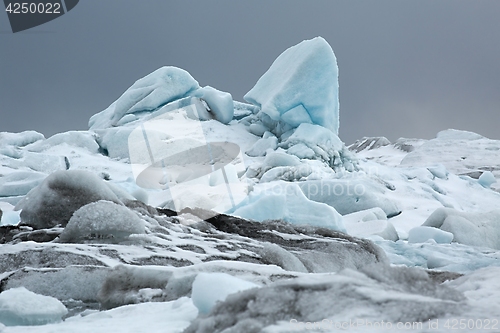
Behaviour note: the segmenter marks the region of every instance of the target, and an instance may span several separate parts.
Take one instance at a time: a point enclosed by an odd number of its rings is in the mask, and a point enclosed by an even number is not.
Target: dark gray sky
[[[72,11],[50,23],[12,35],[6,13],[0,13],[0,131],[16,132],[31,129],[44,133],[47,137],[58,132],[86,129],[89,117],[106,108],[138,79],[164,65],[177,66],[190,72],[199,83],[232,93],[233,98],[240,101],[281,52],[305,39],[322,36],[330,43],[338,59],[340,75],[340,136],[347,144],[363,136],[386,136],[392,141],[400,137],[433,138],[438,131],[449,128],[470,130],[500,140],[500,0],[417,0],[365,0],[265,0],[195,0],[191,1],[143,0],[82,0]]]

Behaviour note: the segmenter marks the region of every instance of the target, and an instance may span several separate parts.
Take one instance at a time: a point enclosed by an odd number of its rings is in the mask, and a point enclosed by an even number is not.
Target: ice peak
[[[275,121],[281,121],[294,128],[303,123],[313,123],[324,127],[338,135],[339,122],[338,75],[338,68],[336,58],[332,49],[326,40],[321,37],[317,37],[310,40],[306,40],[284,51],[273,63],[266,73],[261,77],[253,88],[244,96],[245,100],[260,107],[262,112]]]
[[[179,105],[189,104],[192,100],[186,100],[190,97],[195,97],[204,100],[211,119],[215,119],[223,123],[227,123],[232,120],[234,111],[233,102],[231,94],[223,92],[209,86],[201,88],[196,80],[186,70],[171,66],[164,66],[138,80],[130,87],[111,105],[103,111],[91,117],[89,124],[90,129],[95,130],[125,125],[142,118],[147,114],[155,112],[167,104],[182,100]]]

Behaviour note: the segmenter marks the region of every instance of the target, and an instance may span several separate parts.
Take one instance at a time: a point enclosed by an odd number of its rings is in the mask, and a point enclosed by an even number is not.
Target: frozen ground
[[[347,147],[338,136],[338,73],[335,55],[324,39],[316,38],[290,48],[278,58],[246,96],[247,103],[233,101],[231,95],[208,86],[200,87],[187,71],[166,66],[135,82],[115,103],[91,118],[88,131],[65,132],[46,138],[38,132],[0,133],[0,332],[295,332],[324,331],[381,332],[393,331],[432,332],[500,331],[500,192],[500,142],[472,132],[445,129],[432,140],[402,138],[391,144],[386,138],[364,138]],[[38,312],[40,302],[50,305]]]

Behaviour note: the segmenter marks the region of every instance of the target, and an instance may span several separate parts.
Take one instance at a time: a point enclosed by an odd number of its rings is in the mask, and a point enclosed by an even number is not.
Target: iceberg
[[[194,90],[199,88],[198,82],[186,71],[176,67],[165,66],[136,81],[122,96],[107,109],[95,115],[90,119],[89,123],[90,129],[108,128],[106,127],[116,126],[123,117],[129,114],[154,110],[161,106],[173,101],[185,97]]]
[[[332,207],[338,212],[343,215],[349,214],[377,207],[381,208],[388,218],[399,215],[401,211],[397,204],[386,195],[388,189],[368,178],[354,178],[352,179],[336,179],[314,180],[298,183],[302,191],[308,199],[318,202],[324,203]]]
[[[16,211],[12,211],[2,212],[0,209],[0,225],[15,225],[19,224],[20,220],[20,212]]]
[[[245,100],[261,108],[260,112],[265,114],[275,121],[281,121],[293,128],[305,123],[315,124],[325,127],[337,135],[339,127],[338,72],[336,58],[329,44],[321,36],[310,40],[306,40],[284,51],[274,62],[265,74],[261,77],[253,88],[244,96]]]
[[[497,182],[495,177],[493,173],[489,171],[485,171],[487,172],[482,173],[478,180],[478,183],[484,187],[486,188],[490,188],[492,184],[496,183]]]
[[[6,290],[0,294],[0,323],[9,326],[42,325],[50,323],[60,322],[63,316],[68,312],[65,306],[58,300],[52,297],[35,294],[23,287]]]
[[[459,243],[474,246],[486,246],[495,249],[500,249],[500,210],[498,209],[487,212],[476,213],[466,212],[461,212],[451,208],[439,208],[431,214],[422,226],[437,228],[453,235],[453,241]]]
[[[286,149],[289,154],[297,156],[301,158],[305,157],[322,161],[328,165],[336,171],[344,169],[348,171],[354,171],[356,168],[356,157],[347,149],[342,141],[333,133],[329,130],[318,125],[303,123],[298,126],[289,137],[280,144],[280,147]]]
[[[259,286],[253,283],[237,278],[225,273],[199,273],[194,280],[192,287],[192,299],[193,303],[198,309],[201,314],[208,314],[210,312],[217,302],[225,300],[228,295],[249,289],[259,287]]]
[[[434,227],[421,226],[413,228],[409,232],[408,243],[422,243],[432,239],[439,244],[450,244],[453,240],[453,234]]]
[[[308,199],[297,184],[281,181],[271,183],[270,185],[254,190],[247,199],[234,209],[233,215],[256,221],[260,221],[282,219],[292,224],[299,225],[308,225],[328,228],[334,230],[344,232],[346,231],[342,221],[342,216],[333,208],[326,204],[313,201]]]
[[[212,118],[217,120],[225,124],[229,123],[233,118],[234,112],[234,108],[232,96],[229,93],[220,91],[210,86],[206,86],[195,91],[190,95],[200,98],[205,101],[209,109],[208,111],[213,115]]]

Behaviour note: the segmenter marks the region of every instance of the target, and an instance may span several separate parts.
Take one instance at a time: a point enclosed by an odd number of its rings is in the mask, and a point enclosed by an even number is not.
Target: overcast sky
[[[348,144],[364,136],[385,136],[392,141],[400,137],[434,138],[438,131],[449,128],[470,130],[500,140],[500,0],[420,0],[416,1],[300,0],[256,0],[252,1],[234,0],[164,1],[150,0],[82,0],[74,9],[61,17],[41,26],[15,34],[11,32],[6,13],[0,13],[0,131],[36,130],[48,136],[68,130],[86,130],[89,117],[107,107],[138,79],[162,66],[169,65],[186,69],[202,85],[209,85],[232,94],[234,99],[240,101],[281,52],[305,39],[322,36],[330,43],[337,57],[340,75],[340,138]]]

